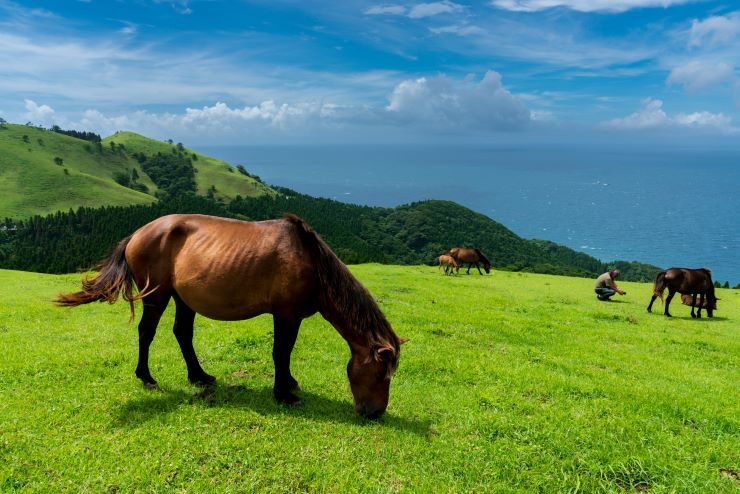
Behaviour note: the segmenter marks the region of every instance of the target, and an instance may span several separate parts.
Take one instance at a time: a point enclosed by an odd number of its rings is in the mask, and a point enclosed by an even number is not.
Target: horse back
[[[685,268],[671,268],[663,272],[664,283],[666,287],[673,291],[685,294],[689,294],[702,292],[707,293],[711,291],[713,294],[713,284],[710,270],[706,268],[695,269]]]
[[[311,313],[316,284],[311,255],[307,252],[295,227],[291,222],[283,220],[249,222],[199,215],[172,215],[163,217],[144,226],[133,235],[126,252],[126,256],[139,286],[148,276],[150,285],[159,285],[163,291],[174,291],[196,312],[215,319],[242,319],[266,312],[297,311],[303,313]]]

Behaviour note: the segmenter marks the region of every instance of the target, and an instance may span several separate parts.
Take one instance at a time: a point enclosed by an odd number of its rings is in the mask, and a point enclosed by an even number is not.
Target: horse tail
[[[657,274],[654,284],[654,295],[660,298],[662,304],[664,303],[663,294],[665,287],[665,279],[666,271],[662,271]]]
[[[119,242],[111,255],[97,266],[98,274],[92,277],[87,277],[82,280],[82,291],[66,294],[59,294],[54,301],[56,305],[64,307],[73,307],[97,301],[105,301],[111,304],[116,302],[120,294],[130,304],[131,321],[134,317],[134,302],[153,292],[158,287],[148,290],[149,283],[148,278],[145,286],[138,294],[134,294],[134,280],[125,257],[126,248],[132,236],[130,236]]]

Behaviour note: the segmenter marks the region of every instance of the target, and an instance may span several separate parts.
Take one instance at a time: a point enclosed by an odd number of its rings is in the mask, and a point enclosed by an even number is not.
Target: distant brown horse
[[[481,275],[479,263],[482,263],[484,269],[487,274],[490,273],[491,264],[487,258],[482,253],[478,248],[463,248],[455,247],[443,253],[452,257],[460,264],[467,263],[468,267],[466,272],[468,275],[473,264],[478,270]]]
[[[210,384],[216,379],[202,369],[193,347],[193,324],[196,313],[218,320],[245,320],[264,313],[272,313],[274,321],[273,357],[275,372],[273,394],[279,402],[300,406],[300,399],[292,393],[299,385],[290,372],[290,358],[302,320],[318,312],[333,325],[349,345],[351,356],[347,370],[356,411],[367,418],[379,417],[388,405],[390,380],[398,364],[401,343],[373,298],[317,234],[300,218],[290,215],[281,220],[247,222],[201,215],[169,215],[151,222],[120,242],[110,258],[103,263],[97,276],[83,281],[83,291],[58,297],[57,304],[70,307],[97,301],[115,302],[121,292],[130,305],[133,319],[134,300],[143,300],[143,313],[139,326],[139,353],[136,374],[148,388],[157,387],[148,365],[149,349],[159,321],[170,299],[174,299],[176,307],[174,331],[185,361],[190,382],[201,384]],[[133,282],[141,291],[134,295]]]
[[[440,269],[444,268],[445,275],[450,274],[454,274],[455,270],[459,273],[459,265],[452,256],[443,254],[438,257],[438,261]]]
[[[647,308],[650,313],[654,302],[659,296],[663,301],[663,292],[667,287],[669,294],[665,301],[664,314],[670,318],[669,307],[672,299],[676,292],[686,295],[691,295],[691,317],[701,318],[701,309],[705,307],[709,318],[713,317],[713,312],[716,308],[716,302],[715,291],[711,276],[711,270],[704,268],[699,269],[671,268],[657,274],[654,286],[654,293]],[[698,313],[694,313],[694,308],[698,306]],[[697,294],[700,298],[697,306]]]

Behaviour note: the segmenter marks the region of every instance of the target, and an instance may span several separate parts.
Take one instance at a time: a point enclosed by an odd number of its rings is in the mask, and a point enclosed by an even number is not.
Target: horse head
[[[355,405],[355,410],[361,415],[370,419],[379,418],[388,406],[390,382],[398,364],[399,354],[399,349],[390,344],[373,345],[368,351],[354,351],[346,369]],[[400,344],[407,340],[399,339]]]

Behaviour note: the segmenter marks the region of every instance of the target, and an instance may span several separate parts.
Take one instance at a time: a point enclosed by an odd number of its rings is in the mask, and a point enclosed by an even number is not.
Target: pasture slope
[[[171,153],[176,147],[169,143],[149,138],[130,132],[119,132],[104,139],[100,148],[94,143],[48,130],[24,125],[0,124],[0,218],[24,219],[36,214],[43,215],[80,207],[123,206],[152,203],[158,189],[133,156],[134,152],[152,155],[158,152]],[[196,177],[197,194],[206,196],[210,187],[215,187],[215,198],[228,202],[236,196],[251,197],[276,194],[274,190],[251,177],[242,174],[225,162],[205,156],[183,147],[183,151],[198,158],[194,163],[197,172]],[[139,192],[116,183],[114,176],[121,173],[128,174],[135,169],[139,177],[138,182],[147,187],[149,193]],[[126,150],[111,148],[111,143],[124,145]]]
[[[249,321],[224,323],[197,317],[195,343],[205,369],[218,377],[218,386],[205,390],[190,386],[171,328],[174,316],[170,306],[152,347],[151,368],[162,389],[157,392],[145,391],[133,375],[136,358],[136,324],[128,324],[127,305],[95,304],[65,311],[48,303],[58,292],[78,289],[80,275],[44,275],[0,270],[0,491],[7,492],[441,492],[739,492],[740,408],[737,384],[740,380],[740,290],[718,290],[719,308],[714,319],[691,320],[688,308],[675,303],[673,320],[645,310],[652,290],[649,284],[621,283],[629,294],[610,303],[597,302],[589,279],[505,272],[444,278],[435,267],[403,267],[369,264],[350,267],[375,296],[399,335],[407,337],[386,416],[372,423],[355,416],[344,370],[349,353],[343,339],[318,315],[304,322],[293,356],[293,373],[300,380],[305,408],[280,408],[272,401],[271,320],[267,315]]]

